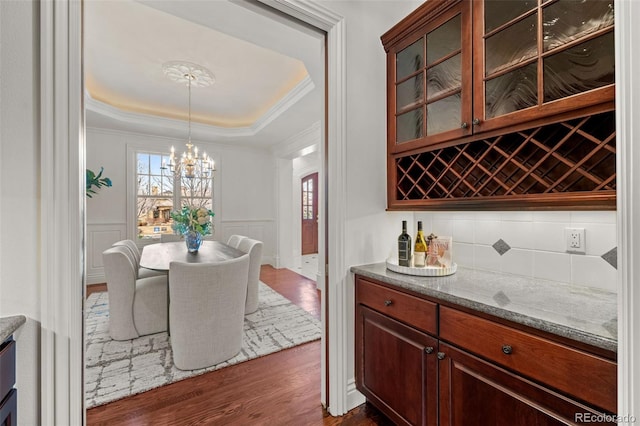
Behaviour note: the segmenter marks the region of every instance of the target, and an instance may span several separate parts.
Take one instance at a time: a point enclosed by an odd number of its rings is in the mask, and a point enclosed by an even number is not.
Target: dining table
[[[203,241],[198,251],[193,253],[189,252],[183,240],[178,242],[170,242],[151,244],[144,247],[141,254],[140,266],[144,268],[160,271],[168,271],[171,262],[197,263],[215,263],[240,257],[246,253],[219,241]]]
[[[140,266],[144,268],[160,271],[169,271],[171,262],[198,263],[215,263],[240,257],[246,254],[242,251],[218,241],[203,241],[197,252],[189,252],[184,241],[170,242],[150,244],[144,247],[141,254]],[[167,311],[169,312],[169,291],[167,287]],[[170,336],[170,320],[167,326],[167,331]],[[169,278],[166,285],[170,285]],[[168,312],[167,317],[169,320],[169,314]]]

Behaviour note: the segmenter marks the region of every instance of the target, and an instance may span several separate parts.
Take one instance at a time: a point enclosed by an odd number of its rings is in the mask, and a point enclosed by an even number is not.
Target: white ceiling
[[[168,79],[163,73],[162,64],[169,61],[185,61],[198,64],[212,71],[216,81],[211,87],[192,89],[192,131],[195,139],[264,147],[274,145],[308,128],[323,117],[324,69],[323,36],[318,32],[244,1],[118,0],[90,0],[85,3],[85,88],[87,95],[87,126],[135,131],[183,138],[187,133],[188,88]]]

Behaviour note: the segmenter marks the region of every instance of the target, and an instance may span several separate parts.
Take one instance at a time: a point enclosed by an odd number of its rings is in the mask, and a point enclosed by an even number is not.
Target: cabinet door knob
[[[479,118],[474,118],[472,122],[473,125],[475,126],[479,125],[481,121],[480,120]]]
[[[426,354],[430,354],[433,353],[434,349],[433,347],[426,347],[425,346],[424,351]]]
[[[513,350],[512,346],[508,345],[503,345],[502,348],[503,353],[508,355],[512,353],[513,351]]]
[[[389,306],[392,305],[393,301],[392,303],[392,300],[385,300],[384,303],[385,306]]]
[[[445,357],[445,353],[443,352],[439,352],[437,353],[437,357],[439,360],[443,360]]]
[[[467,122],[463,122],[462,124],[461,122],[461,128],[466,129],[468,127],[468,123]]]

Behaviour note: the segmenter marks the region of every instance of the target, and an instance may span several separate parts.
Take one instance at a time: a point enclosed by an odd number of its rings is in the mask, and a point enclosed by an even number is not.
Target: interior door
[[[318,252],[318,172],[302,177],[301,186],[301,212],[302,222],[301,237],[301,254],[304,255]]]

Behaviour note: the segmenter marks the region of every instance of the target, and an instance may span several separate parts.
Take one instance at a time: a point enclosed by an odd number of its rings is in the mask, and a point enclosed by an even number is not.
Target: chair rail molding
[[[638,170],[640,163],[640,150],[633,146],[640,131],[640,125],[636,117],[640,113],[636,99],[640,98],[640,80],[636,76],[640,75],[640,58],[635,54],[633,41],[640,39],[640,29],[636,23],[640,18],[640,4],[634,1],[616,0],[615,7],[616,113],[617,119],[618,151],[616,168],[619,172],[617,195],[617,210],[618,272],[618,414],[622,419],[621,424],[633,424],[640,416],[640,368],[638,361],[640,354],[640,316],[637,312],[640,305],[640,292],[633,284],[638,282],[640,275],[640,181]],[[628,416],[635,416],[634,420]]]

